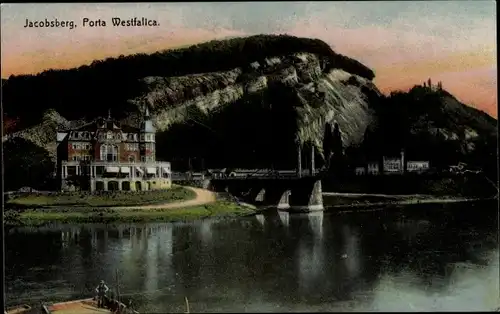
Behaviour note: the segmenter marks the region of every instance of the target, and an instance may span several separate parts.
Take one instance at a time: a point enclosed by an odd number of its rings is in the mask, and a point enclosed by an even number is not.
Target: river
[[[195,221],[190,223],[163,223],[115,225],[56,225],[39,228],[21,228],[8,231],[6,239],[6,296],[9,304],[50,302],[90,296],[99,279],[104,279],[113,290],[116,286],[116,273],[118,273],[120,293],[125,300],[131,299],[136,309],[143,312],[182,312],[186,311],[185,298],[189,300],[190,312],[368,311],[473,311],[490,310],[498,306],[498,236],[497,204],[493,203],[426,206],[419,209],[397,209],[360,213],[269,214],[248,218]],[[452,267],[456,262],[463,267]]]

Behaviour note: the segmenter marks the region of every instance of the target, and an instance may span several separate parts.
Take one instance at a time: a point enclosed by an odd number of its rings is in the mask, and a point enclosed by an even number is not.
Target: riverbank
[[[30,208],[71,207],[105,207],[128,206],[161,205],[183,201],[194,200],[197,195],[193,189],[181,186],[173,186],[171,189],[165,190],[142,191],[136,192],[104,192],[91,194],[83,192],[61,193],[56,192],[52,193],[29,193],[12,196],[6,201],[6,208]]]
[[[335,211],[341,213],[384,210],[388,208],[406,206],[430,204],[428,205],[439,204],[464,203],[473,203],[485,201],[492,201],[496,199],[495,197],[487,198],[473,198],[451,197],[431,197],[425,198],[423,197],[403,199],[388,199],[384,201],[375,202],[361,201],[352,201],[348,204],[325,205],[325,211]]]
[[[18,211],[10,210],[5,212],[5,224],[9,226],[40,226],[49,223],[57,222],[60,223],[112,223],[119,222],[123,223],[146,222],[168,222],[189,221],[210,218],[235,217],[250,215],[256,212],[248,207],[238,205],[230,202],[217,201],[212,203],[201,205],[196,205],[187,207],[163,208],[158,207],[152,208],[137,207],[117,208],[68,208],[64,209],[58,208],[46,208]]]
[[[425,203],[462,202],[472,200],[491,199],[495,197],[468,197],[448,195],[444,196],[428,195],[417,194],[409,195],[398,195],[376,194],[346,193],[324,192],[323,195],[323,202],[325,207],[349,207],[364,206],[368,205],[373,206],[379,206],[396,204],[401,205],[407,205]]]

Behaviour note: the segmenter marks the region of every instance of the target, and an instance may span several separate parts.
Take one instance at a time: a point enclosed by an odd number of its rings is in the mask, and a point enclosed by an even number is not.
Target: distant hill
[[[407,92],[397,91],[391,93],[377,110],[378,126],[375,131],[366,133],[367,140],[364,144],[369,153],[377,154],[381,147],[389,154],[397,155],[403,147],[406,151],[408,158],[431,160],[434,166],[444,166],[464,162],[483,168],[496,176],[497,160],[498,121],[484,112],[463,104],[443,88],[440,81],[438,85],[416,85]]]
[[[195,166],[203,160],[206,167],[259,167],[294,168],[296,163],[296,143],[300,141],[305,147],[316,146],[317,165],[321,166],[340,145],[353,160],[395,153],[403,146],[413,158],[431,159],[442,164],[459,160],[490,160],[494,142],[496,150],[496,120],[479,111],[464,105],[444,90],[420,86],[416,86],[408,92],[396,92],[387,97],[381,94],[372,81],[375,75],[373,71],[358,61],[336,53],[321,40],[288,36],[259,35],[250,37],[213,41],[181,49],[111,58],[69,70],[51,70],[35,75],[12,76],[7,80],[2,80],[4,111],[10,138],[21,137],[48,151],[53,157],[54,141],[53,134],[56,128],[80,124],[111,111],[114,116],[129,124],[136,125],[145,106],[150,107],[157,130],[157,158],[174,161],[174,167],[180,170],[190,156]],[[331,142],[335,124],[341,141]],[[445,153],[438,156],[436,147]]]

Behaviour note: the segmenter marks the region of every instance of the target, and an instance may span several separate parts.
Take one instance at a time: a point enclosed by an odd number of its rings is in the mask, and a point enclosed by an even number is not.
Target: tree
[[[432,87],[431,80],[429,77],[428,82],[428,86],[431,87]]]
[[[14,132],[16,128],[18,123],[18,119],[16,118],[11,118],[4,115],[3,133],[4,135],[8,135]]]
[[[5,190],[16,190],[24,186],[28,186],[37,189],[41,189],[46,188],[51,183],[51,179],[54,169],[54,163],[46,150],[25,139],[16,137],[8,140],[4,142],[4,158]]]
[[[324,163],[327,169],[329,168],[330,164],[331,154],[332,156],[333,139],[332,128],[330,123],[326,123],[325,125],[323,141],[323,145]]]
[[[338,157],[343,155],[343,144],[340,129],[338,123],[336,123],[334,124],[333,133],[333,146],[332,153],[335,154],[333,155]]]
[[[345,171],[346,162],[344,154],[344,146],[342,141],[341,132],[338,124],[336,122],[333,127],[332,138],[332,144],[329,171],[334,173],[336,175],[342,175]]]

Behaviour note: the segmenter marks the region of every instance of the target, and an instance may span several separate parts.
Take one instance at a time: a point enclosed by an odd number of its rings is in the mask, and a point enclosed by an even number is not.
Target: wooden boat
[[[21,305],[9,308],[4,311],[4,314],[20,314],[25,313],[31,310],[32,309],[31,306],[24,304],[25,305]]]
[[[45,314],[86,314],[109,313],[118,313],[123,314],[128,313],[139,314],[138,312],[128,308],[122,302],[118,302],[119,306],[118,309],[114,310],[107,308],[98,308],[96,299],[90,298],[86,299],[76,300],[66,302],[62,302],[49,305],[42,305],[42,312]]]

